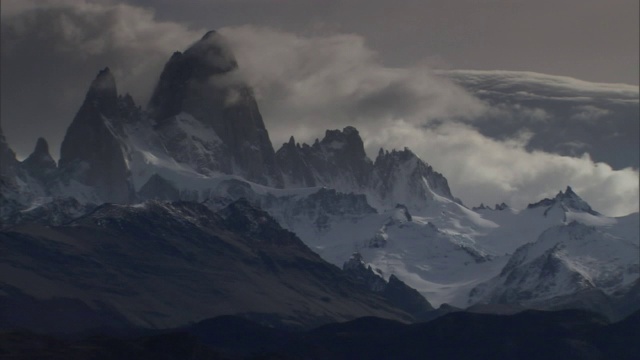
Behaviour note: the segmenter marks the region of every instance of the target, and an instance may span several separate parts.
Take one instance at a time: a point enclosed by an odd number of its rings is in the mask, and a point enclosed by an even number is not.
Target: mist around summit
[[[605,214],[623,215],[637,210],[637,116],[637,87],[618,84],[597,84],[564,77],[522,72],[494,71],[435,71],[427,66],[392,67],[386,64],[363,36],[353,33],[301,34],[266,26],[227,26],[219,30],[232,46],[240,67],[224,81],[242,80],[251,86],[275,148],[286,142],[292,134],[297,141],[310,143],[323,136],[325,130],[355,126],[363,136],[368,157],[374,158],[380,147],[401,149],[407,146],[445,175],[460,198],[471,206],[486,203],[506,202],[517,208],[524,208],[533,199],[551,195],[570,184]],[[144,8],[125,4],[79,3],[70,2],[33,9],[26,4],[15,11],[3,12],[3,86],[13,88],[3,88],[3,126],[7,139],[22,160],[30,153],[37,137],[47,134],[55,160],[59,158],[59,149],[65,132],[96,70],[109,66],[117,79],[121,94],[130,93],[138,104],[147,104],[167,58],[177,49],[186,48],[207,31],[164,19]],[[44,64],[28,53],[34,48],[53,57]],[[64,89],[64,93],[52,88],[29,85],[43,79]],[[34,97],[40,98],[41,107],[22,106]],[[45,33],[38,32],[43,26],[50,30]]]
[[[0,345],[16,358],[45,358],[54,354],[68,358],[182,358],[189,356],[197,359],[276,357],[332,359],[363,357],[375,359],[416,358],[532,358],[626,359],[635,354],[640,292],[640,216],[638,212],[637,123],[638,87],[588,82],[561,76],[515,71],[435,70],[426,67],[394,68],[383,64],[360,36],[351,34],[301,35],[264,27],[242,26],[199,32],[176,23],[155,20],[153,12],[121,3],[63,2],[40,9],[20,8],[3,23],[3,62],[8,50],[25,51],[23,38],[56,50],[61,60],[74,52],[79,71],[45,73],[58,81],[59,99],[83,86],[68,122],[44,122],[41,129],[22,130],[22,136],[36,137],[26,152],[15,147],[16,123],[2,121],[0,137]],[[113,63],[97,65],[85,79],[79,77],[107,52]],[[41,23],[52,25],[50,32],[38,35],[31,31]],[[3,102],[23,96],[18,91],[5,96],[3,80]],[[46,130],[65,127],[59,140]],[[31,98],[52,96],[44,89]]]

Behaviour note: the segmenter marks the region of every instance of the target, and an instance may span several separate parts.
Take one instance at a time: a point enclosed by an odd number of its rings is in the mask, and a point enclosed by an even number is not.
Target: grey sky
[[[154,8],[159,19],[178,21],[205,28],[243,25],[247,24],[262,25],[303,34],[354,33],[364,36],[368,47],[378,52],[388,66],[405,66],[424,61],[432,65],[459,69],[522,70],[569,76],[591,81],[638,84],[639,35],[638,24],[639,1],[635,0],[399,0],[194,0],[183,1],[162,0],[139,0],[130,2]]]
[[[2,0],[1,121],[8,142],[22,158],[31,152],[39,135],[48,138],[55,158],[66,130],[98,70],[108,66],[114,71],[120,93],[130,92],[143,108],[163,66],[173,51],[183,50],[209,29],[219,29],[232,44],[243,76],[255,89],[262,114],[276,149],[292,134],[300,141],[310,141],[323,135],[325,129],[354,125],[360,130],[370,155],[381,146],[388,148],[408,146],[448,178],[454,194],[470,205],[505,201],[520,207],[571,185],[599,210],[617,215],[637,211],[638,185],[638,1],[612,0],[516,1],[246,0],[138,1],[28,0]],[[525,73],[515,75],[504,70],[523,70],[570,76],[589,81],[631,84],[635,86],[597,84]],[[472,71],[456,74],[434,73],[433,69],[465,69],[502,70],[477,76]],[[477,80],[481,89],[472,88]]]

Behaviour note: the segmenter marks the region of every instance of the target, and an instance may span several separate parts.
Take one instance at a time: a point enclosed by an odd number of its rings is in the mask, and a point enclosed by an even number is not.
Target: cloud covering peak
[[[594,84],[570,78],[523,72],[495,71],[458,71],[436,72],[424,66],[396,68],[385,65],[362,36],[350,33],[333,33],[326,35],[303,35],[271,28],[245,25],[216,29],[231,45],[239,66],[236,73],[253,87],[268,130],[276,148],[293,136],[300,142],[311,142],[326,130],[352,125],[360,131],[370,158],[381,146],[388,149],[408,147],[448,178],[453,193],[468,204],[506,202],[515,207],[523,207],[570,185],[597,210],[608,215],[621,215],[638,210],[638,159],[627,155],[637,151],[638,87],[615,84]],[[174,22],[157,20],[152,10],[113,2],[60,1],[37,7],[36,2],[2,1],[2,119],[8,139],[20,154],[32,150],[19,144],[32,144],[38,136],[46,135],[55,150],[80,103],[88,82],[99,68],[110,67],[121,92],[130,92],[139,103],[146,103],[164,64],[175,50],[186,48],[207,32]],[[48,87],[33,86],[44,82],[53,85]],[[38,100],[39,108],[29,105]]]

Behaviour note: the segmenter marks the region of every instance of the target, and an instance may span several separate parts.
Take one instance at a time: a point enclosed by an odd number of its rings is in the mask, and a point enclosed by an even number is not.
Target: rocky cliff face
[[[0,129],[0,175],[11,176],[15,174],[15,170],[18,164],[15,152],[11,149],[7,143],[5,138],[1,126]]]
[[[19,163],[14,152],[9,146],[6,141],[1,126],[0,128],[0,217],[3,218],[21,207],[19,199],[20,197],[20,190],[16,180],[16,176]]]
[[[390,276],[389,281],[386,281],[369,266],[365,265],[362,255],[356,252],[352,256],[343,266],[343,271],[355,282],[361,286],[371,291],[379,294],[391,304],[405,311],[418,319],[427,318],[429,311],[435,310],[428,301],[416,290],[408,286],[394,275]]]
[[[180,159],[180,153],[190,142],[195,141],[206,144],[210,152],[214,152],[215,156],[201,158],[199,163],[189,162],[199,171],[217,171],[225,173],[241,175],[252,181],[278,187],[282,187],[282,178],[276,165],[274,151],[251,89],[244,83],[236,78],[237,62],[220,35],[212,31],[207,34],[183,53],[175,52],[166,65],[148,106],[151,117],[157,120],[159,132],[163,133],[170,155]],[[180,130],[180,124],[176,123],[176,116],[184,113],[189,114],[207,129],[211,129],[215,135],[207,137],[200,134],[186,133]]]
[[[47,141],[43,138],[38,138],[35,148],[31,155],[21,163],[22,167],[30,174],[42,182],[48,181],[47,177],[53,174],[57,167],[56,163],[50,154]]]
[[[362,139],[354,127],[347,127],[342,130],[328,130],[322,140],[317,140],[313,145],[297,144],[293,138],[279,149],[276,156],[288,186],[295,187],[326,186],[346,193],[353,192],[366,194],[369,202],[379,208],[392,208],[398,203],[402,203],[412,208],[424,207],[438,195],[456,202],[451,192],[446,179],[408,149],[388,151],[381,150],[374,163],[366,156]]]
[[[120,140],[121,127],[123,119],[119,111],[119,101],[116,88],[115,80],[109,69],[105,68],[98,75],[91,85],[83,104],[68,129],[62,144],[61,149],[59,166],[66,176],[63,180],[68,183],[72,179],[84,185],[94,188],[101,199],[106,202],[127,203],[133,199],[133,189],[129,180],[130,174]]]
[[[381,149],[374,164],[374,172],[371,182],[371,187],[384,203],[393,204],[394,202],[403,204],[413,209],[424,207],[436,197],[440,196],[453,201],[457,201],[451,193],[446,178],[420,159],[409,148],[400,151],[392,150],[391,152]]]
[[[365,195],[368,203],[378,210],[393,209],[398,202],[412,209],[427,205],[437,194],[453,200],[445,179],[408,150],[381,152],[374,163],[365,153],[364,144],[357,130],[350,126],[340,130],[327,130],[323,139],[311,145],[297,144],[293,138],[275,154],[251,89],[237,77],[238,64],[224,40],[216,32],[210,32],[182,53],[176,52],[165,65],[146,112],[137,107],[130,96],[118,96],[115,80],[108,68],[101,71],[91,85],[84,101],[68,130],[61,148],[61,155],[53,186],[47,188],[64,196],[74,196],[75,192],[91,193],[84,198],[93,202],[129,203],[135,200],[135,191],[143,199],[184,199],[182,193],[201,193],[210,190],[201,180],[227,174],[272,187],[327,187],[339,192]],[[34,170],[38,178],[54,167],[44,142],[39,142],[37,151],[25,166]],[[152,174],[160,176],[171,184],[164,183]],[[5,157],[12,158],[11,153],[4,151]],[[198,182],[197,190],[189,187]],[[12,166],[15,160],[5,161]]]
[[[599,213],[593,210],[590,205],[574,192],[570,186],[567,186],[565,192],[561,191],[552,199],[546,198],[533,204],[528,205],[528,209],[539,208],[546,208],[545,215],[551,210],[556,208],[560,209],[564,212],[569,210],[589,213],[592,215],[599,215]]]
[[[342,130],[327,130],[324,138],[310,146],[306,144],[301,145],[295,144],[293,138],[280,149],[276,155],[279,165],[282,170],[289,185],[298,187],[323,186],[331,187],[343,191],[364,189],[368,185],[373,163],[366,155],[362,141],[357,130],[352,127],[347,127]]]

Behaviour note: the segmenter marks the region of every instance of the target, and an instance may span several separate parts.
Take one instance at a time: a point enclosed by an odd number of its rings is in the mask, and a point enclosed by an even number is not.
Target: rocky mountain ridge
[[[603,243],[630,254],[639,249],[638,213],[622,218],[609,218],[596,212],[569,187],[553,198],[542,200],[520,211],[501,204],[492,209],[482,206],[471,210],[454,197],[446,179],[408,149],[387,151],[381,148],[375,160],[367,158],[364,143],[355,127],[326,131],[324,138],[310,145],[297,143],[293,137],[275,152],[250,89],[233,75],[238,65],[221,36],[212,31],[182,53],[176,53],[168,60],[147,109],[140,108],[129,95],[119,95],[113,75],[107,67],[98,73],[67,132],[57,166],[52,160],[45,140],[38,140],[33,154],[20,163],[0,132],[0,217],[5,228],[33,225],[67,226],[106,203],[116,203],[130,210],[145,200],[184,201],[205,206],[210,211],[236,212],[226,217],[241,219],[259,208],[268,212],[282,227],[297,234],[309,248],[334,265],[341,266],[354,251],[361,254],[365,269],[369,267],[389,286],[404,282],[437,306],[446,303],[464,307],[477,302],[495,303],[514,302],[545,307],[555,298],[569,296],[587,290],[602,291],[605,297],[624,291],[638,271],[633,258],[605,258],[595,262],[575,254],[579,246],[569,247],[563,239],[555,243],[544,240],[548,230],[569,228],[574,222],[595,229],[591,235],[578,234],[573,237],[595,244],[584,251],[598,251]],[[254,221],[231,223],[226,226],[241,235],[252,236]],[[586,284],[567,291],[550,286],[561,282]],[[532,256],[526,249],[542,247],[548,261]],[[573,268],[582,266],[592,270],[590,274]],[[527,285],[510,287],[514,282]],[[520,257],[529,260],[516,263]]]

